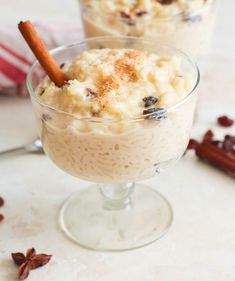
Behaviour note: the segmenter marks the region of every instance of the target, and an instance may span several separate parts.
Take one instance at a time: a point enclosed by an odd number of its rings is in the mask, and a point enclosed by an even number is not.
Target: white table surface
[[[5,214],[6,219],[0,226],[0,281],[15,280],[17,269],[13,264],[10,258],[11,251],[23,251],[33,246],[39,250],[53,255],[52,261],[44,268],[32,271],[28,280],[35,281],[135,281],[235,281],[235,180],[212,168],[198,161],[192,154],[188,154],[174,168],[146,182],[165,195],[172,204],[174,211],[174,222],[168,234],[154,244],[138,250],[120,253],[102,253],[90,251],[77,246],[63,235],[58,226],[58,211],[64,199],[72,193],[89,184],[88,183],[72,177],[59,170],[45,155],[28,155],[16,155],[6,158],[0,158],[0,194],[6,199],[6,204],[0,211]],[[235,82],[235,41],[234,32],[235,18],[234,14],[235,6],[235,1],[229,0],[223,0],[220,5],[212,51],[207,60],[201,86],[197,121],[192,133],[194,137],[200,138],[207,128],[212,128],[219,137],[229,132],[235,134],[235,126],[230,129],[219,128],[215,123],[217,116],[226,113],[235,117],[235,94],[234,90]],[[0,150],[5,149],[29,142],[37,135],[37,130],[33,112],[28,99],[0,97]],[[71,5],[67,12],[73,14],[73,10]],[[8,3],[12,1],[2,1]],[[22,3],[26,1],[17,1]]]

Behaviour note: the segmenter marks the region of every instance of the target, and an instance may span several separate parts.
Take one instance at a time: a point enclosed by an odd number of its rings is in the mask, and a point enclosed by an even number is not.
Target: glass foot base
[[[171,207],[167,200],[160,194],[156,191],[144,185],[136,184],[135,189],[131,197],[130,203],[124,209],[116,210],[105,209],[102,196],[99,187],[94,185],[71,196],[64,204],[60,213],[60,224],[64,233],[76,243],[84,247],[95,250],[106,251],[118,251],[129,250],[141,247],[151,243],[163,236],[167,231],[171,224],[173,215]]]

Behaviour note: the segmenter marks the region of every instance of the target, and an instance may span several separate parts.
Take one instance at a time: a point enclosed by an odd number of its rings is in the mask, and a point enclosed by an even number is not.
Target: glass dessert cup
[[[127,14],[126,17],[112,15],[102,9],[102,12],[96,10],[84,0],[80,0],[80,10],[85,33],[87,37],[118,35],[128,36],[143,37],[150,40],[154,40],[158,43],[165,44],[176,47],[185,52],[195,59],[201,58],[208,52],[211,39],[213,32],[216,13],[216,0],[213,0],[197,10],[173,15],[163,18],[148,18],[148,11],[142,11],[144,15],[129,19]]]
[[[37,118],[44,150],[48,156],[59,168],[76,177],[95,183],[97,183],[72,195],[64,204],[60,212],[60,225],[65,234],[78,244],[90,249],[109,251],[117,251],[134,249],[151,243],[163,236],[167,232],[172,221],[172,208],[166,199],[154,189],[134,182],[152,177],[172,164],[182,156],[188,144],[195,109],[199,74],[197,66],[183,53],[177,49],[162,45],[158,45],[147,40],[131,37],[98,37],[55,49],[51,53],[59,63],[72,60],[83,51],[96,47],[123,48],[127,47],[156,53],[163,56],[172,55],[181,57],[183,70],[193,78],[193,86],[191,91],[177,103],[166,109],[166,118],[160,120],[152,119],[151,115],[125,120],[113,120],[98,118],[80,118],[45,104],[36,94],[35,90],[45,74],[38,62],[34,64],[27,77],[27,85]]]

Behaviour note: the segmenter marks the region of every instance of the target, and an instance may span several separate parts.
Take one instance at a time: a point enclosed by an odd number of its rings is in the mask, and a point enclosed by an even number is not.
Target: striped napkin
[[[25,85],[26,76],[31,66],[35,59],[31,51],[24,41],[24,40],[16,26],[0,26],[0,94],[27,96],[28,94]],[[50,23],[36,22],[34,25],[38,32],[44,40],[49,49],[62,45],[81,40],[84,37],[82,28],[80,23]]]

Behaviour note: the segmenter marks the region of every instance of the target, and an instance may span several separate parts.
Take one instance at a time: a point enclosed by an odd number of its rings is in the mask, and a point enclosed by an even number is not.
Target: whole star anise
[[[27,250],[26,255],[23,255],[25,254],[19,252],[11,254],[12,258],[15,263],[15,264],[19,266],[18,273],[18,278],[19,280],[23,280],[27,278],[29,275],[30,270],[37,269],[35,268],[41,267],[47,264],[50,260],[52,256],[53,255],[41,254],[36,254],[36,250],[33,248],[31,248]]]

